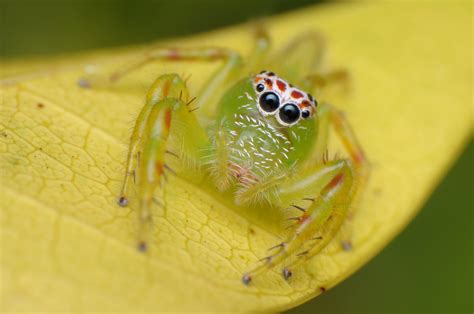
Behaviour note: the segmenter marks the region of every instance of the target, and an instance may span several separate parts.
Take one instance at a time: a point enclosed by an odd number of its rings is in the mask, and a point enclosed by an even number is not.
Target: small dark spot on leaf
[[[382,190],[380,188],[376,188],[373,190],[373,194],[376,196],[381,196],[382,194]]]
[[[46,106],[42,103],[37,103],[37,108],[40,109],[44,108]]]
[[[254,229],[253,228],[249,228],[249,230],[250,234],[255,235],[256,233]]]
[[[320,287],[319,289],[321,292],[322,293],[326,292],[326,288],[324,287]]]

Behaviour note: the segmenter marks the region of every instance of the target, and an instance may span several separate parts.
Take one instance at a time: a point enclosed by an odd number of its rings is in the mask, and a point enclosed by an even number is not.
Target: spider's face
[[[260,112],[264,116],[274,116],[280,125],[288,127],[296,124],[302,119],[307,119],[313,116],[316,110],[317,103],[310,94],[296,88],[272,72],[268,71],[263,71],[254,78],[253,85],[258,99],[257,106]]]

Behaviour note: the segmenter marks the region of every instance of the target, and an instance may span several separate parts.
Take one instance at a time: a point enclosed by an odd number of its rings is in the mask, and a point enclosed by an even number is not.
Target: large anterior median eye
[[[269,113],[274,112],[279,108],[280,101],[278,95],[277,95],[273,92],[266,92],[261,95],[259,99],[259,104],[262,110]]]
[[[290,103],[288,103],[283,106],[282,107],[279,112],[279,117],[281,121],[285,123],[290,124],[294,123],[299,120],[301,113],[300,109],[294,104]]]

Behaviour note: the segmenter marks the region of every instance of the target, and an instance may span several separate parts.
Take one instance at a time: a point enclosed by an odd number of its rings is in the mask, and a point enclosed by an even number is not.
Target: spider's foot
[[[94,88],[105,88],[111,86],[117,79],[117,78],[111,75],[107,75],[101,72],[93,71],[86,70],[86,72],[83,77],[79,78],[77,81],[77,85],[81,88],[87,89]]]
[[[78,86],[82,88],[91,88],[91,84],[90,80],[87,79],[83,77],[81,78],[77,81]]]
[[[126,207],[127,206],[129,202],[127,198],[125,196],[121,196],[118,200],[117,202],[119,206],[124,207]]]
[[[244,274],[242,277],[242,283],[247,286],[249,285],[252,279],[252,277],[248,274]]]
[[[352,244],[351,242],[346,240],[342,240],[341,243],[342,247],[344,251],[348,251],[352,250]]]
[[[141,252],[143,253],[147,252],[148,248],[147,243],[144,241],[140,241],[138,244],[137,249]]]
[[[287,280],[292,276],[292,271],[286,267],[285,267],[282,272],[283,277],[286,281]]]

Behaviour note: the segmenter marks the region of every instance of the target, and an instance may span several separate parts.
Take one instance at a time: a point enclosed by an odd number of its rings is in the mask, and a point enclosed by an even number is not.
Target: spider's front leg
[[[359,191],[367,180],[369,168],[365,155],[343,114],[329,105],[325,105],[321,110],[325,116],[321,117],[329,120],[349,154],[350,158],[326,161],[301,172],[280,185],[279,190],[279,195],[282,204],[294,207],[300,211],[301,215],[291,218],[296,223],[286,240],[273,247],[277,252],[262,259],[264,263],[245,273],[242,278],[243,284],[249,284],[254,276],[271,267],[285,263],[281,273],[286,280],[292,275],[291,267],[308,258],[320,252],[334,237],[347,217],[349,210]],[[300,205],[305,201],[309,205]]]
[[[155,190],[161,184],[166,167],[165,160],[165,155],[168,151],[168,140],[173,121],[179,121],[173,131],[179,133],[179,138],[182,142],[181,151],[173,153],[184,159],[191,160],[197,160],[202,148],[207,145],[207,138],[204,130],[200,125],[189,106],[187,89],[184,81],[177,74],[167,74],[159,77],[153,84],[147,93],[146,102],[138,117],[133,131],[128,154],[125,176],[122,187],[121,193],[118,204],[125,207],[128,203],[128,194],[132,180],[136,181],[138,188],[140,232],[139,239],[139,249],[145,251],[147,247],[147,241],[151,214],[150,209]]]
[[[243,275],[242,280],[245,284],[249,283],[253,277],[265,270],[282,263],[292,256],[304,255],[310,245],[320,246],[332,239],[322,231],[326,229],[325,224],[332,220],[336,228],[341,224],[344,219],[353,191],[354,174],[350,162],[346,160],[336,160],[328,163],[319,165],[302,175],[298,175],[283,183],[278,191],[283,204],[287,204],[301,211],[301,215],[290,218],[295,224],[286,240],[273,247],[275,253],[262,259],[263,263]],[[287,279],[292,274],[286,267],[283,276]],[[306,205],[300,201],[306,201]]]

